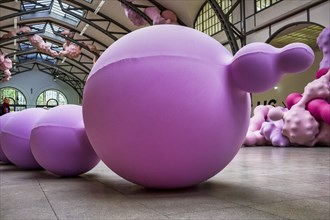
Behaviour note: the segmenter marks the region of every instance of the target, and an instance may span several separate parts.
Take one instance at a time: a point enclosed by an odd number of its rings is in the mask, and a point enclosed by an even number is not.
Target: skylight
[[[62,11],[62,10],[58,1],[59,0],[38,0],[34,2],[28,2],[24,1],[22,5],[22,10],[25,11],[29,11],[35,9],[39,9],[45,7],[45,8],[50,5],[51,9],[48,11],[40,11],[22,16],[21,18],[22,20],[26,19],[30,19],[32,18],[50,16],[54,18],[65,22],[69,24],[77,26],[79,24],[80,20],[80,19],[66,13]],[[74,9],[74,7],[65,3],[61,2],[64,9],[69,9],[70,11],[71,12],[80,17],[84,17],[84,11],[79,9]]]

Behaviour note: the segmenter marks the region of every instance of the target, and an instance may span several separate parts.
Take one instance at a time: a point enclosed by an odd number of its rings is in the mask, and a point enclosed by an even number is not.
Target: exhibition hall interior
[[[299,220],[330,220],[330,0],[0,0],[0,220],[30,220],[185,219],[254,220],[258,219]]]

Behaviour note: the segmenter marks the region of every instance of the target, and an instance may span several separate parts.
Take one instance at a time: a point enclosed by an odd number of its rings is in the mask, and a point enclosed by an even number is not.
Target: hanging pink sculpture
[[[172,11],[167,9],[167,10],[162,11],[156,7],[154,6],[149,6],[144,9],[144,13],[153,21],[153,25],[166,24],[176,24],[177,22],[177,18],[176,14]],[[144,18],[129,7],[124,4],[121,4],[125,11],[125,14],[129,19],[135,26],[142,26],[147,24],[148,23]],[[135,0],[127,0],[127,2],[131,2],[131,3]]]
[[[29,41],[33,47],[34,47],[39,51],[48,54],[53,57],[57,57],[58,55],[57,51],[53,50],[50,45],[46,43],[40,35],[34,34],[32,35],[27,35],[26,37]],[[18,32],[26,33],[30,33],[32,32],[30,28],[26,26],[20,28]]]
[[[63,50],[59,52],[59,56],[66,56],[70,58],[70,59],[74,59],[79,57],[81,53],[81,46],[78,45],[74,43],[69,40],[71,38],[73,38],[74,34],[74,33],[69,30],[65,30],[61,32],[61,34],[68,38],[64,44],[63,45]]]
[[[7,58],[7,53],[3,53],[2,55],[0,52],[0,70],[3,71],[4,75],[2,79],[3,82],[9,81],[9,80],[11,77],[11,73],[10,69],[13,67],[11,59],[8,56]]]
[[[251,104],[249,92],[264,91],[273,87],[284,73],[294,73],[304,71],[313,63],[314,57],[313,52],[308,46],[298,43],[279,49],[263,43],[255,43],[245,46],[234,57],[216,40],[194,29],[177,25],[156,25],[134,31],[116,41],[102,54],[94,66],[85,85],[83,104],[83,117],[88,137],[97,154],[107,166],[122,177],[130,181],[147,187],[158,188],[177,188],[191,186],[202,182],[213,176],[223,169],[235,157],[243,142],[249,125],[250,109]]]

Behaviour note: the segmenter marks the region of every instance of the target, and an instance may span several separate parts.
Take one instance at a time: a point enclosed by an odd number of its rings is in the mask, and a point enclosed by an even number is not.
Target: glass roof
[[[73,16],[62,11],[62,10],[58,1],[59,0],[38,0],[34,2],[28,2],[24,1],[22,5],[22,10],[25,11],[29,11],[33,9],[39,9],[43,7],[51,6],[51,9],[45,15],[45,11],[40,11],[33,13],[32,17],[43,17],[47,15],[50,16],[57,18],[69,24],[77,26],[81,20]],[[79,16],[83,17],[84,15],[84,11],[79,9],[75,9],[73,10],[72,11],[73,7],[67,4],[62,2],[64,9],[68,9],[71,12]],[[22,20],[31,18],[31,14],[27,14],[29,15],[23,15],[21,18]]]

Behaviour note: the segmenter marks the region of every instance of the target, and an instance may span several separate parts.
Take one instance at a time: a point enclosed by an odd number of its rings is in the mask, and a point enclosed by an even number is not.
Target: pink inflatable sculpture
[[[57,51],[53,50],[50,45],[46,43],[40,35],[34,34],[33,35],[29,35],[25,37],[29,40],[29,41],[33,47],[34,47],[39,51],[48,54],[53,57],[57,57],[58,55]],[[26,33],[30,33],[31,31],[31,29],[29,27],[25,26],[21,28],[20,27],[19,32]]]
[[[4,34],[1,36],[0,35],[0,39],[8,39],[13,37],[18,35],[17,34],[16,31],[9,31],[8,33]]]
[[[68,38],[66,40],[66,41],[63,45],[63,50],[59,52],[59,56],[63,57],[66,56],[70,58],[70,59],[74,59],[79,57],[81,53],[81,46],[78,45],[74,43],[69,40],[71,38],[73,38],[74,34],[74,32],[72,32],[69,30],[65,30],[61,32],[61,34]]]
[[[276,48],[264,43],[255,43],[245,46],[234,56],[216,40],[194,29],[177,25],[156,25],[137,30],[119,39],[104,52],[93,67],[85,86],[83,104],[83,117],[89,139],[98,156],[112,170],[127,180],[143,186],[155,188],[178,188],[191,186],[203,182],[221,171],[235,156],[243,143],[249,124],[251,103],[249,92],[264,91],[275,86],[283,73],[294,73],[303,71],[313,63],[314,58],[313,51],[308,46],[299,43],[291,44],[281,49]]]
[[[290,142],[288,138],[284,136],[282,132],[283,130],[284,121],[282,119],[283,114],[287,111],[287,109],[280,107],[271,108],[267,115],[269,122],[264,122],[261,129],[261,133],[270,144],[274,146],[285,147],[289,146]]]
[[[267,119],[267,115],[269,111],[269,110],[274,107],[269,105],[267,106],[259,105],[254,109],[253,113],[253,117],[251,117],[247,133],[244,141],[243,144],[247,146],[256,145],[262,145],[266,144],[266,140],[260,132],[262,125]]]
[[[153,22],[153,25],[164,24],[175,24],[177,21],[177,19],[173,11],[167,10],[163,12],[161,12],[157,7],[151,6],[153,7],[147,7],[144,11],[145,14],[149,17],[150,17]],[[167,16],[169,18],[164,18],[163,15]]]
[[[317,43],[320,49],[323,53],[323,58],[321,62],[320,61],[319,69],[329,69],[330,67],[330,31],[330,27],[326,27],[328,28],[324,28],[322,32],[319,35],[317,39]]]
[[[4,75],[2,79],[3,82],[9,81],[10,77],[11,79],[11,74],[10,69],[13,67],[11,59],[9,57],[8,58],[6,53],[1,54],[0,52],[0,70],[3,71]]]
[[[124,4],[121,3],[121,5],[124,9],[126,17],[136,26],[142,26],[147,24],[147,21],[141,16],[129,7]],[[132,2],[135,0],[125,0],[128,2]]]
[[[157,7],[153,6],[148,6],[150,7],[145,8],[144,13],[153,21],[153,25],[164,24],[176,24],[177,22],[177,17],[175,13],[173,11],[169,10],[160,11]],[[147,21],[141,16],[129,7],[124,4],[121,4],[125,11],[125,14],[134,25],[138,26],[142,26],[147,24]],[[127,2],[132,2],[135,0],[127,0]]]
[[[35,159],[31,152],[30,143],[30,137],[31,131],[37,121],[47,110],[40,108],[31,108],[18,112],[17,112],[11,117],[9,119],[3,128],[1,135],[1,143],[2,149],[4,153],[10,161],[18,167],[25,169],[40,169],[41,167]]]
[[[10,118],[14,115],[15,112],[10,112],[6,114],[5,114],[0,117],[0,161],[6,162],[7,163],[11,163],[10,161],[5,154],[2,149],[1,141],[2,137],[2,131],[4,127],[9,119]]]
[[[318,120],[322,120],[328,124],[330,124],[330,104],[325,100],[330,98],[330,69],[326,74],[315,80],[307,84],[302,95],[298,93],[293,93],[288,96],[286,100],[286,104],[289,109],[295,105],[303,106],[302,107],[307,109],[311,114],[312,116]]]
[[[32,154],[38,163],[45,169],[59,176],[74,176],[82,174],[94,168],[100,160],[94,151],[87,137],[84,126],[82,116],[82,107],[77,105],[61,105],[48,110],[36,123],[31,132],[30,142]]]

